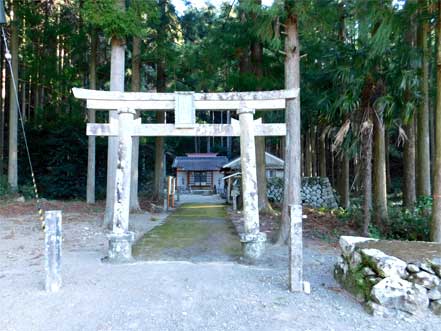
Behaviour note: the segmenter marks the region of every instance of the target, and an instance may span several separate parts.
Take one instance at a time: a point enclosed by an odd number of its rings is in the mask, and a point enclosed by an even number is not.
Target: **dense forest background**
[[[169,0],[52,0],[43,1],[13,0],[6,3],[8,22],[6,30],[11,47],[12,65],[18,79],[18,94],[37,182],[43,197],[54,199],[85,199],[90,140],[85,134],[86,121],[107,122],[107,112],[87,112],[83,103],[73,98],[71,87],[80,87],[109,90],[112,47],[117,42],[124,47],[124,90],[129,91],[197,91],[210,92],[284,89],[285,85],[284,71],[285,53],[284,44],[287,8],[292,8],[297,23],[300,43],[302,154],[302,172],[304,176],[328,176],[340,199],[341,209],[335,211],[342,220],[357,219],[363,233],[377,236],[423,240],[430,239],[433,197],[439,197],[435,163],[437,127],[438,94],[437,70],[440,65],[440,2],[435,0],[380,1],[330,0],[275,1],[271,7],[264,7],[259,0],[227,1],[222,7],[189,8],[179,16]],[[22,133],[14,136],[16,104],[5,56],[5,47],[3,43],[0,52],[1,87],[0,148],[1,194],[17,191],[32,198],[33,188]],[[139,141],[139,194],[155,194],[161,171],[157,160],[165,156],[168,174],[174,156],[190,152],[217,152],[231,158],[239,154],[239,140],[223,138],[188,138],[160,139],[142,137]],[[96,148],[96,197],[103,200],[106,189],[107,138],[95,138],[92,143]],[[283,138],[271,138],[259,143],[268,151],[283,158],[285,148]],[[224,112],[204,112],[197,121],[211,123],[226,123],[231,115]],[[173,121],[173,114],[142,112],[142,122]],[[271,114],[260,114],[265,122],[283,122],[285,114],[282,110]],[[18,159],[13,156],[17,147]]]

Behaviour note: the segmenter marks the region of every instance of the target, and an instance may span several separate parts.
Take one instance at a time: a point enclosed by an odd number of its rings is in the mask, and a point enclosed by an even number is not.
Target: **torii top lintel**
[[[87,99],[87,108],[98,110],[115,110],[125,108],[129,108],[139,110],[176,110],[176,102],[180,95],[182,96],[186,95],[192,97],[195,110],[234,110],[242,108],[249,108],[259,110],[265,110],[284,109],[286,105],[286,100],[298,98],[299,93],[299,89],[267,91],[251,92],[200,93],[186,92],[164,93],[126,92],[108,91],[100,91],[76,88],[72,88],[73,94],[77,99]]]

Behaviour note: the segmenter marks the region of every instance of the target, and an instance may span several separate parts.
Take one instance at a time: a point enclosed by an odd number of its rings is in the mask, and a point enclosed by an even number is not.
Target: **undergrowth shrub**
[[[389,207],[389,220],[382,235],[389,239],[428,241],[429,239],[430,224],[432,204],[432,198],[429,196],[419,198],[414,208],[409,209],[398,206],[393,206]]]
[[[389,203],[388,208],[388,212],[389,218],[386,224],[379,226],[372,220],[369,227],[369,233],[371,237],[379,239],[393,239],[400,240],[423,241],[428,241],[429,237],[432,202],[432,198],[429,196],[419,198],[414,208],[403,208],[400,203]],[[363,221],[363,211],[360,199],[355,199],[351,201],[351,207],[348,209],[338,209],[336,213],[337,217],[342,220],[354,220],[360,229],[362,229]]]
[[[10,194],[10,188],[8,183],[7,178],[6,176],[0,176],[0,197],[3,197],[9,194]]]

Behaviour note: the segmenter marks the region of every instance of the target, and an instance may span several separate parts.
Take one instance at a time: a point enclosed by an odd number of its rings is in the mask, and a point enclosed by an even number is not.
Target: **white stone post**
[[[117,263],[122,263],[132,261],[132,243],[134,239],[134,233],[129,231],[130,192],[131,184],[132,141],[132,129],[136,112],[129,108],[118,110],[119,135],[118,150],[118,158],[115,182],[115,201],[113,211],[113,231],[109,236],[109,249],[108,262]]]
[[[260,233],[258,204],[257,185],[256,162],[255,143],[253,109],[246,108],[242,108],[237,111],[239,116],[240,128],[241,172],[242,170],[242,193],[243,203],[244,225],[244,233],[241,237],[244,259],[250,262],[257,260],[263,254],[265,247],[266,237],[265,233]]]
[[[302,205],[290,205],[289,208],[290,223],[289,242],[289,283],[290,291],[295,292],[303,292],[303,262],[302,221]]]
[[[45,269],[46,273],[45,288],[46,292],[57,292],[61,287],[62,280],[61,279],[61,256],[62,234],[62,213],[59,211],[49,211],[45,212]]]

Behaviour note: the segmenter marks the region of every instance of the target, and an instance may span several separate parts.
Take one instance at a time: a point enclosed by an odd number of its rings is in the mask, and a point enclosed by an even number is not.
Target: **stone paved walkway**
[[[166,220],[164,224],[157,227],[146,234],[135,245],[133,250],[136,260],[167,260],[180,261],[203,262],[236,261],[240,256],[241,250],[239,238],[235,231],[234,225],[227,218],[225,205],[217,203],[185,203],[175,210]]]

